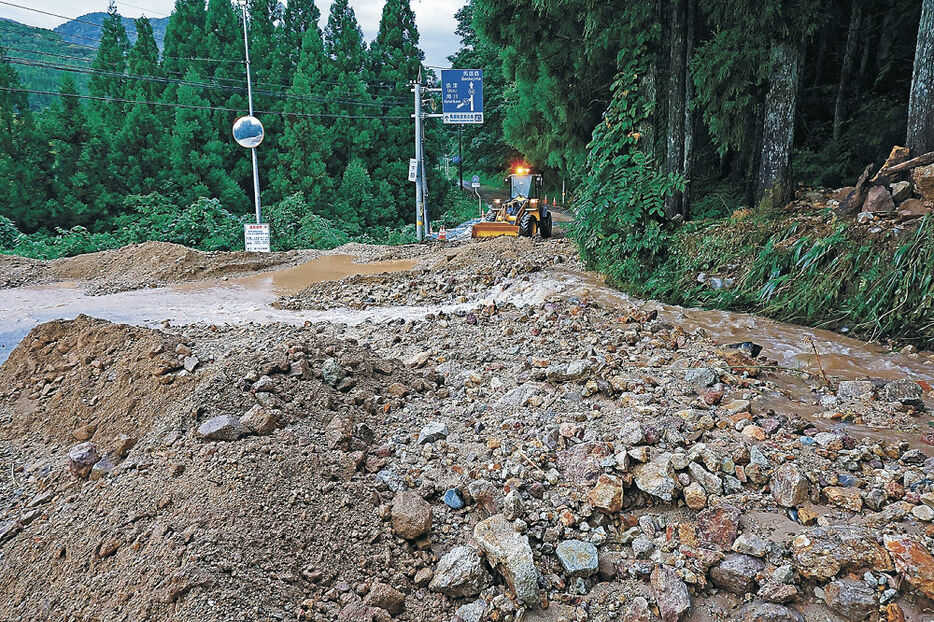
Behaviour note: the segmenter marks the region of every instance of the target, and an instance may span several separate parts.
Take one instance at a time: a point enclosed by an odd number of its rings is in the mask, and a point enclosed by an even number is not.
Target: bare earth
[[[476,243],[393,249],[355,245],[335,251],[369,261],[414,260],[412,271],[350,276],[281,295],[279,309],[328,311],[330,320],[300,324],[189,325],[158,329],[122,325],[83,316],[36,326],[0,368],[0,607],[1,620],[313,620],[372,621],[927,620],[934,616],[934,464],[927,438],[932,385],[911,370],[931,365],[929,354],[859,377],[841,363],[826,384],[813,366],[790,372],[767,355],[734,348],[657,306],[573,290],[563,284],[582,269],[569,240],[499,239]],[[6,287],[60,280],[84,280],[89,291],[102,292],[220,277],[304,262],[316,254],[205,254],[167,245],[146,245],[50,263],[0,257]],[[385,313],[344,324],[342,315],[369,309]]]

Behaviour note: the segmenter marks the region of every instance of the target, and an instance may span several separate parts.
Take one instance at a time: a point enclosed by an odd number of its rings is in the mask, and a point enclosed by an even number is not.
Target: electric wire
[[[142,104],[155,106],[188,109],[222,111],[227,112],[246,113],[246,108],[236,108],[212,106],[204,106],[164,102],[156,102],[141,100],[130,100],[118,98],[103,97],[29,89],[6,87],[0,87],[0,91],[19,93],[58,96],[112,103],[133,104]],[[255,110],[256,114],[276,115],[290,117],[326,118],[343,119],[402,120],[410,120],[410,116],[378,115],[358,115],[315,113],[302,113],[283,111]]]

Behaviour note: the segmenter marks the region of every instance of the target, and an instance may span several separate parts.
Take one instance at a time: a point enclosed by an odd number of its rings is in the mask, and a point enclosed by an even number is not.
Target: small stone
[[[617,512],[621,509],[623,501],[623,488],[622,481],[617,477],[604,474],[600,475],[594,488],[588,493],[587,497],[588,501],[594,508],[607,513]]]
[[[415,575],[413,582],[416,587],[424,587],[429,584],[433,577],[433,572],[430,568],[424,567],[418,570]]]
[[[934,521],[934,509],[927,505],[918,505],[912,508],[911,514],[916,518],[922,521],[929,522]]]
[[[321,371],[324,381],[329,385],[333,387],[337,387],[341,380],[346,376],[346,372],[339,364],[335,358],[328,358],[323,362]]]
[[[921,386],[915,382],[907,380],[896,380],[888,383],[883,387],[882,394],[883,399],[890,402],[916,402],[922,399],[923,395],[923,390]]]
[[[808,497],[808,481],[795,464],[788,462],[774,470],[770,485],[772,494],[778,504],[785,507],[795,507],[805,502]]]
[[[78,441],[87,441],[91,439],[95,433],[97,426],[93,424],[82,426],[76,429],[72,432],[72,436]]]
[[[693,510],[701,510],[706,506],[707,500],[707,496],[706,492],[702,486],[696,482],[693,482],[686,487],[683,492],[686,505]]]
[[[240,419],[240,423],[249,431],[255,434],[264,435],[271,433],[278,424],[278,418],[275,412],[265,409],[257,403]]]
[[[418,438],[417,443],[420,444],[432,443],[445,438],[449,435],[449,430],[445,423],[436,421],[433,421],[424,426],[420,432]]]
[[[92,468],[100,459],[96,445],[91,442],[83,442],[71,448],[68,454],[70,471],[76,477],[86,479],[90,474]]]
[[[387,392],[392,396],[401,398],[404,397],[410,393],[410,389],[406,386],[404,384],[396,382],[391,384],[387,389]]]
[[[684,376],[684,380],[688,383],[694,386],[704,387],[708,387],[719,381],[719,374],[710,368],[703,367],[699,368],[692,368],[685,371]]]
[[[843,381],[838,384],[837,396],[843,399],[864,399],[871,398],[874,392],[874,387],[872,383],[868,381],[862,381],[857,380],[853,381]]]
[[[596,573],[598,566],[598,552],[596,546],[590,543],[577,540],[564,540],[556,548],[556,554],[566,574],[571,577],[588,577]]]
[[[197,431],[197,437],[207,440],[234,441],[244,435],[247,431],[238,418],[231,415],[221,415],[209,419],[201,424]]]
[[[759,601],[754,601],[744,605],[735,612],[730,618],[730,622],[806,622],[804,617],[793,609],[777,604]]]
[[[474,529],[474,538],[486,554],[488,560],[501,574],[519,602],[526,607],[536,608],[542,605],[538,582],[538,572],[534,564],[531,547],[527,536],[517,533],[512,524],[500,513],[477,523]]]
[[[900,203],[905,200],[911,197],[912,191],[910,182],[906,181],[899,181],[891,184],[890,188],[893,199],[896,203]]]
[[[644,536],[639,536],[634,539],[631,544],[634,556],[638,559],[647,559],[655,548],[652,540]]]
[[[669,567],[662,565],[657,565],[651,574],[651,581],[660,615],[664,622],[679,622],[691,606],[691,601],[687,586],[681,578]]]
[[[892,196],[886,187],[879,185],[871,187],[863,206],[863,211],[872,213],[883,212],[889,212],[894,210],[894,202]]]
[[[697,536],[702,543],[724,549],[729,550],[736,539],[741,512],[738,508],[728,505],[707,509],[698,513],[695,520]]]
[[[194,356],[186,356],[183,360],[183,366],[186,371],[190,373],[194,371],[198,366],[200,362],[199,358]]]
[[[91,469],[89,476],[89,480],[97,480],[111,473],[116,466],[109,456],[105,456],[95,463]]]
[[[622,620],[624,622],[655,622],[657,619],[649,607],[648,601],[644,597],[638,596],[631,600]]]
[[[130,451],[137,443],[137,439],[131,437],[125,434],[120,434],[112,441],[111,445],[113,454],[119,458],[124,458],[128,455]]]
[[[7,520],[9,521],[0,522],[0,544],[14,537],[22,529],[17,520]]]
[[[528,382],[509,391],[496,402],[493,407],[496,410],[509,410],[522,407],[528,403],[529,399],[535,395],[541,390],[538,384]]]
[[[785,603],[790,602],[796,599],[798,595],[798,589],[793,585],[781,583],[773,581],[766,581],[761,586],[757,593],[758,597],[773,603]]]
[[[822,489],[827,498],[829,503],[854,512],[859,512],[862,510],[863,502],[861,494],[859,490],[855,488],[832,486]]]
[[[456,488],[451,488],[446,491],[443,498],[443,502],[449,507],[454,510],[460,510],[466,505],[460,491]]]
[[[744,594],[750,592],[754,586],[757,575],[765,568],[765,562],[748,555],[734,553],[726,556],[720,564],[710,570],[711,579],[716,586],[735,594]]]
[[[387,584],[379,582],[373,582],[363,602],[368,606],[381,608],[394,615],[401,613],[404,604],[405,596],[400,592]]]
[[[492,583],[492,579],[477,551],[469,546],[457,546],[439,560],[429,587],[432,591],[439,592],[451,597],[458,597],[471,596],[479,593]]]
[[[431,506],[421,497],[417,493],[410,491],[404,491],[396,494],[391,509],[391,518],[394,532],[402,538],[410,540],[415,539],[429,532],[431,528],[432,516]]]
[[[828,607],[849,621],[862,621],[878,608],[875,591],[863,582],[850,579],[844,579],[833,581],[824,587],[825,601]]]
[[[756,557],[764,557],[768,553],[769,547],[767,542],[754,534],[744,533],[735,540],[732,546],[733,551],[739,553],[749,555]]]
[[[486,619],[489,607],[487,603],[484,599],[480,598],[470,603],[460,606],[455,612],[454,617],[451,622],[482,622]]]
[[[633,470],[634,481],[639,489],[668,502],[672,501],[677,485],[674,470],[670,463],[670,454],[664,454],[648,463],[635,466]]]

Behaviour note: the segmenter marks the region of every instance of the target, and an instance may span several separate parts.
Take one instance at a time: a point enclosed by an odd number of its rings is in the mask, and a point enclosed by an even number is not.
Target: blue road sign
[[[451,124],[478,124],[483,123],[483,86],[482,69],[450,69],[441,71],[442,103],[443,122]]]
[[[459,164],[461,159],[460,156],[456,155],[455,155],[453,156],[452,157],[452,164]]]

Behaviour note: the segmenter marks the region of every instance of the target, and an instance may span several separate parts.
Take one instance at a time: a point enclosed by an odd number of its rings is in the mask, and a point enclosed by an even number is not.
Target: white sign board
[[[262,224],[244,224],[244,242],[246,252],[270,252],[270,227],[268,223]]]
[[[409,164],[408,177],[408,181],[413,182],[417,181],[418,163],[417,159],[410,159]]]

